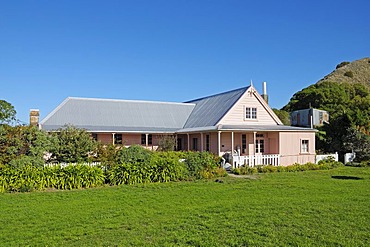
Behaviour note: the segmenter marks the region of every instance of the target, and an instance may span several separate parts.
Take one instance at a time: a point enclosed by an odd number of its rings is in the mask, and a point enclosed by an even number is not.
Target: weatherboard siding
[[[110,133],[106,134],[102,134],[98,133],[97,136],[98,141],[99,141],[104,144],[112,144],[113,142],[113,135]]]
[[[229,111],[219,122],[219,124],[228,125],[276,125],[276,123],[268,112],[260,102],[254,94],[250,94],[248,89],[243,95],[237,102]],[[245,107],[250,107],[257,108],[257,119],[245,119]]]
[[[281,159],[281,164],[285,166],[286,165],[291,165],[295,163],[303,164],[309,162],[315,163],[315,132],[279,132],[279,143]],[[301,140],[309,140],[309,153],[301,153]]]

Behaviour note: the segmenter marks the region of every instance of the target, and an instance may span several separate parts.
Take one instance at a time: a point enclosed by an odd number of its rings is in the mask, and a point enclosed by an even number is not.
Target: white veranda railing
[[[278,154],[273,154],[269,155],[253,155],[245,156],[233,155],[233,165],[232,163],[233,168],[237,168],[241,166],[245,166],[254,167],[258,165],[265,165],[280,166],[280,155]]]

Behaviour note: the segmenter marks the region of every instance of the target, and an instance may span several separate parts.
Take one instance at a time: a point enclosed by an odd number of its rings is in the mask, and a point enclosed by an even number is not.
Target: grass
[[[0,194],[0,246],[139,246],[294,246],[367,246],[370,240],[370,168],[341,167],[333,170],[266,174],[258,175],[258,179],[232,178],[220,178],[224,183],[217,183],[213,180],[203,181],[109,187],[82,190]]]

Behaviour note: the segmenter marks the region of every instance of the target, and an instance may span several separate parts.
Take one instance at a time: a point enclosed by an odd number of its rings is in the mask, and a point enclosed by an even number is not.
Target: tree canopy
[[[8,124],[16,120],[16,111],[13,105],[8,102],[4,100],[0,100],[0,124],[4,124],[4,123]]]

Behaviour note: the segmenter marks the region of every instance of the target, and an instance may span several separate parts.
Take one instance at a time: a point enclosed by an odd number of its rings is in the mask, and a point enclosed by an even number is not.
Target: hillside
[[[352,62],[343,62],[337,65],[336,69],[328,75],[316,83],[321,83],[325,81],[337,82],[340,83],[344,82],[353,83],[360,83],[370,87],[370,58],[366,57]]]

